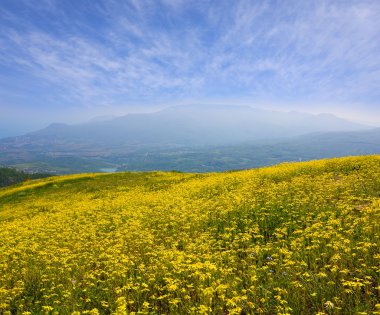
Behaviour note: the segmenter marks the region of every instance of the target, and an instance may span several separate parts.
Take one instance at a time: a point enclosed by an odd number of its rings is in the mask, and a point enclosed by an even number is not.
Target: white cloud
[[[60,34],[53,33],[2,8],[1,12],[7,21],[0,38],[1,64],[27,73],[62,88],[66,97],[80,103],[90,104],[136,100],[146,101],[190,98],[194,95],[228,92],[259,99],[284,98],[298,98],[343,101],[353,99],[360,99],[364,94],[378,96],[377,87],[380,83],[380,31],[378,22],[380,18],[380,5],[377,1],[355,2],[325,1],[312,2],[300,1],[279,2],[275,7],[267,2],[239,1],[222,1],[217,5],[205,2],[196,2],[191,9],[203,19],[198,24],[195,17],[189,16],[189,3],[184,1],[165,0],[161,3],[141,0],[128,2],[112,1],[96,3],[91,7],[94,14],[105,23],[97,29],[92,29],[80,19],[72,20],[59,2],[48,0],[42,4],[38,4],[35,10],[44,10],[44,14],[55,14],[61,18]],[[30,11],[32,2],[27,1]]]

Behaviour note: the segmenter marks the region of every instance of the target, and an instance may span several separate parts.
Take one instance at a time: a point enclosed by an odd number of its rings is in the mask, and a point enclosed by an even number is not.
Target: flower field
[[[172,172],[88,174],[66,176],[29,181],[17,186],[0,189],[0,314],[218,314],[380,314],[380,156],[365,156],[297,163],[288,163],[261,169],[223,173],[191,174]]]

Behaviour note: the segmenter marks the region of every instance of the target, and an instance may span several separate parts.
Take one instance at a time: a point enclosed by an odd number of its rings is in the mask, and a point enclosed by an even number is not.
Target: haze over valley
[[[249,168],[274,164],[279,162],[305,160],[338,156],[380,153],[380,130],[342,119],[330,114],[315,115],[293,111],[289,112],[271,111],[244,106],[193,105],[170,107],[154,113],[140,114],[131,114],[120,117],[98,117],[84,124],[71,125],[54,123],[43,129],[20,136],[0,139],[0,163],[25,169],[32,172],[37,171],[59,173],[86,172],[125,170],[173,170],[199,172]]]

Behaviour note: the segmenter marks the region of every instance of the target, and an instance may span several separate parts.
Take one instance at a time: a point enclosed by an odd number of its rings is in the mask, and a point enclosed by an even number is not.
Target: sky
[[[0,136],[14,135],[41,128],[52,122],[78,123],[99,115],[121,115],[131,112],[148,112],[175,105],[198,104],[220,104],[241,105],[286,111],[293,110],[315,113],[327,112],[380,127],[380,1],[320,0],[313,1],[297,0],[262,1],[254,0],[193,0],[103,0],[0,0]]]

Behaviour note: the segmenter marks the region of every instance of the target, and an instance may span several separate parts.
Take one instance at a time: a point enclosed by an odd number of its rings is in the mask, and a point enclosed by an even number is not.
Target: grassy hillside
[[[254,170],[214,174],[191,174],[163,172],[145,173],[88,174],[67,176],[31,181],[21,185],[0,189],[0,314],[278,314],[380,314],[379,296],[380,288],[380,155],[287,164]]]

